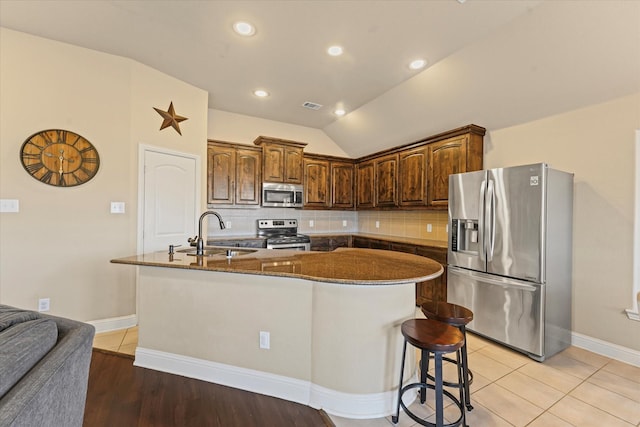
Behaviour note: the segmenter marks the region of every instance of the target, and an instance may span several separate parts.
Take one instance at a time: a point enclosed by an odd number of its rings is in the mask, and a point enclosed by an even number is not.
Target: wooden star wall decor
[[[180,116],[176,114],[172,102],[170,102],[170,105],[167,111],[164,111],[158,108],[154,107],[154,110],[164,118],[163,122],[160,128],[162,130],[170,126],[173,127],[181,136],[181,132],[179,127],[179,123],[183,121],[188,120],[188,118]]]

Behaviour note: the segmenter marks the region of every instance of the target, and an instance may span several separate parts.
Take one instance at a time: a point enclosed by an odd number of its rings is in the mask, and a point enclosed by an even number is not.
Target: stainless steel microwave
[[[262,192],[262,206],[267,207],[303,207],[303,186],[301,185],[276,183],[263,183]]]

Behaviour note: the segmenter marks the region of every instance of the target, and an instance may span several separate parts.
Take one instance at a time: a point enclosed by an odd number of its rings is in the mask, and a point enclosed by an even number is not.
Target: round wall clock
[[[85,138],[73,132],[59,129],[50,129],[38,132],[32,135],[23,143],[20,154],[22,165],[29,174],[36,179],[46,184],[61,187],[68,187],[80,185],[92,179],[96,174],[100,165],[99,155],[95,147]]]

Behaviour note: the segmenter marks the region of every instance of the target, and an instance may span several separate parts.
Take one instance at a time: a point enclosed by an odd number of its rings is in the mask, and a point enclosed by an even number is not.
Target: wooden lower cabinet
[[[340,247],[351,247],[351,235],[346,235],[344,236],[311,236],[311,251],[332,251]]]
[[[427,301],[447,301],[447,259],[447,248],[441,248],[418,246],[416,249],[416,254],[422,256],[435,260],[443,265],[444,271],[442,275],[437,278],[430,281],[422,282],[416,284],[416,305],[420,305]]]

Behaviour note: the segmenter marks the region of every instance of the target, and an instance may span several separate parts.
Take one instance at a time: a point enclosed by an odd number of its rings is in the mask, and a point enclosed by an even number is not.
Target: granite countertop
[[[344,236],[361,237],[397,243],[405,243],[420,246],[433,247],[447,249],[447,241],[404,237],[377,234],[357,233],[303,233],[311,237],[337,237]],[[235,236],[208,238],[207,243],[214,244],[218,241],[223,242],[233,240],[264,240],[264,238],[244,235],[245,236]]]
[[[369,249],[347,248],[339,248],[331,252],[255,249],[251,249],[251,253],[235,256],[229,259],[223,254],[206,257],[189,255],[185,253],[177,252],[171,255],[163,251],[110,260],[113,263],[146,266],[250,274],[300,278],[314,281],[358,285],[387,285],[420,282],[433,279],[443,274],[443,267],[438,263],[428,258],[399,252]]]
[[[445,248],[446,250],[448,242],[439,240],[429,239],[413,238],[378,234],[358,233],[304,233],[312,237],[324,237],[347,236],[368,238],[396,243],[405,243],[421,246]]]

